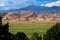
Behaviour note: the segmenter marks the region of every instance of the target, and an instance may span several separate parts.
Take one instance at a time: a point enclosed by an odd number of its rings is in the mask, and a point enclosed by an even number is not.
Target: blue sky
[[[3,9],[7,10],[12,9],[16,9],[26,7],[30,5],[41,6],[45,6],[49,7],[56,6],[60,6],[60,0],[0,0],[0,10],[5,10]]]

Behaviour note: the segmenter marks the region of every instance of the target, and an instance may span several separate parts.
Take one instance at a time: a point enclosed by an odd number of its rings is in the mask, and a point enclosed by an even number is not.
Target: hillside
[[[2,14],[3,18],[2,21],[5,22],[34,22],[32,23],[39,22],[60,22],[60,14],[54,13],[55,14],[50,13],[46,13],[34,12],[7,12]],[[3,14],[4,14],[4,15],[3,16]]]

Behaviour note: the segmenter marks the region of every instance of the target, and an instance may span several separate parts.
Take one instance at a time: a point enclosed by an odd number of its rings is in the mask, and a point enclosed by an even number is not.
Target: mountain
[[[56,13],[60,13],[60,7],[55,6],[51,7],[39,6],[29,6],[27,7],[19,9],[22,11],[27,11],[38,12],[45,12]]]
[[[25,11],[36,12],[43,12],[47,13],[45,12],[56,13],[60,13],[60,7],[56,6],[50,7],[41,6],[37,6],[31,5],[32,6],[28,6],[23,8],[16,9],[4,10],[0,10],[0,12],[14,12]]]

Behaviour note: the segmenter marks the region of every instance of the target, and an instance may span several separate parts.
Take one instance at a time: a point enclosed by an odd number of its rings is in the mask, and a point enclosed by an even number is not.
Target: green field
[[[10,28],[9,26],[9,31],[14,34],[18,32],[23,32],[27,34],[25,35],[30,35],[32,33],[36,32],[41,34],[42,35],[50,28],[56,23],[11,23],[9,24]]]

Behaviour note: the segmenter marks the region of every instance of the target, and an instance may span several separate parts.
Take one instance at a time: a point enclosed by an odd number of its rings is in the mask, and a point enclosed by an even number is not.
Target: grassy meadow
[[[22,32],[26,33],[27,37],[28,36],[33,33],[36,32],[41,34],[42,35],[50,28],[56,23],[11,23],[9,24],[10,28],[9,26],[9,31],[14,34],[16,34],[18,32]]]

